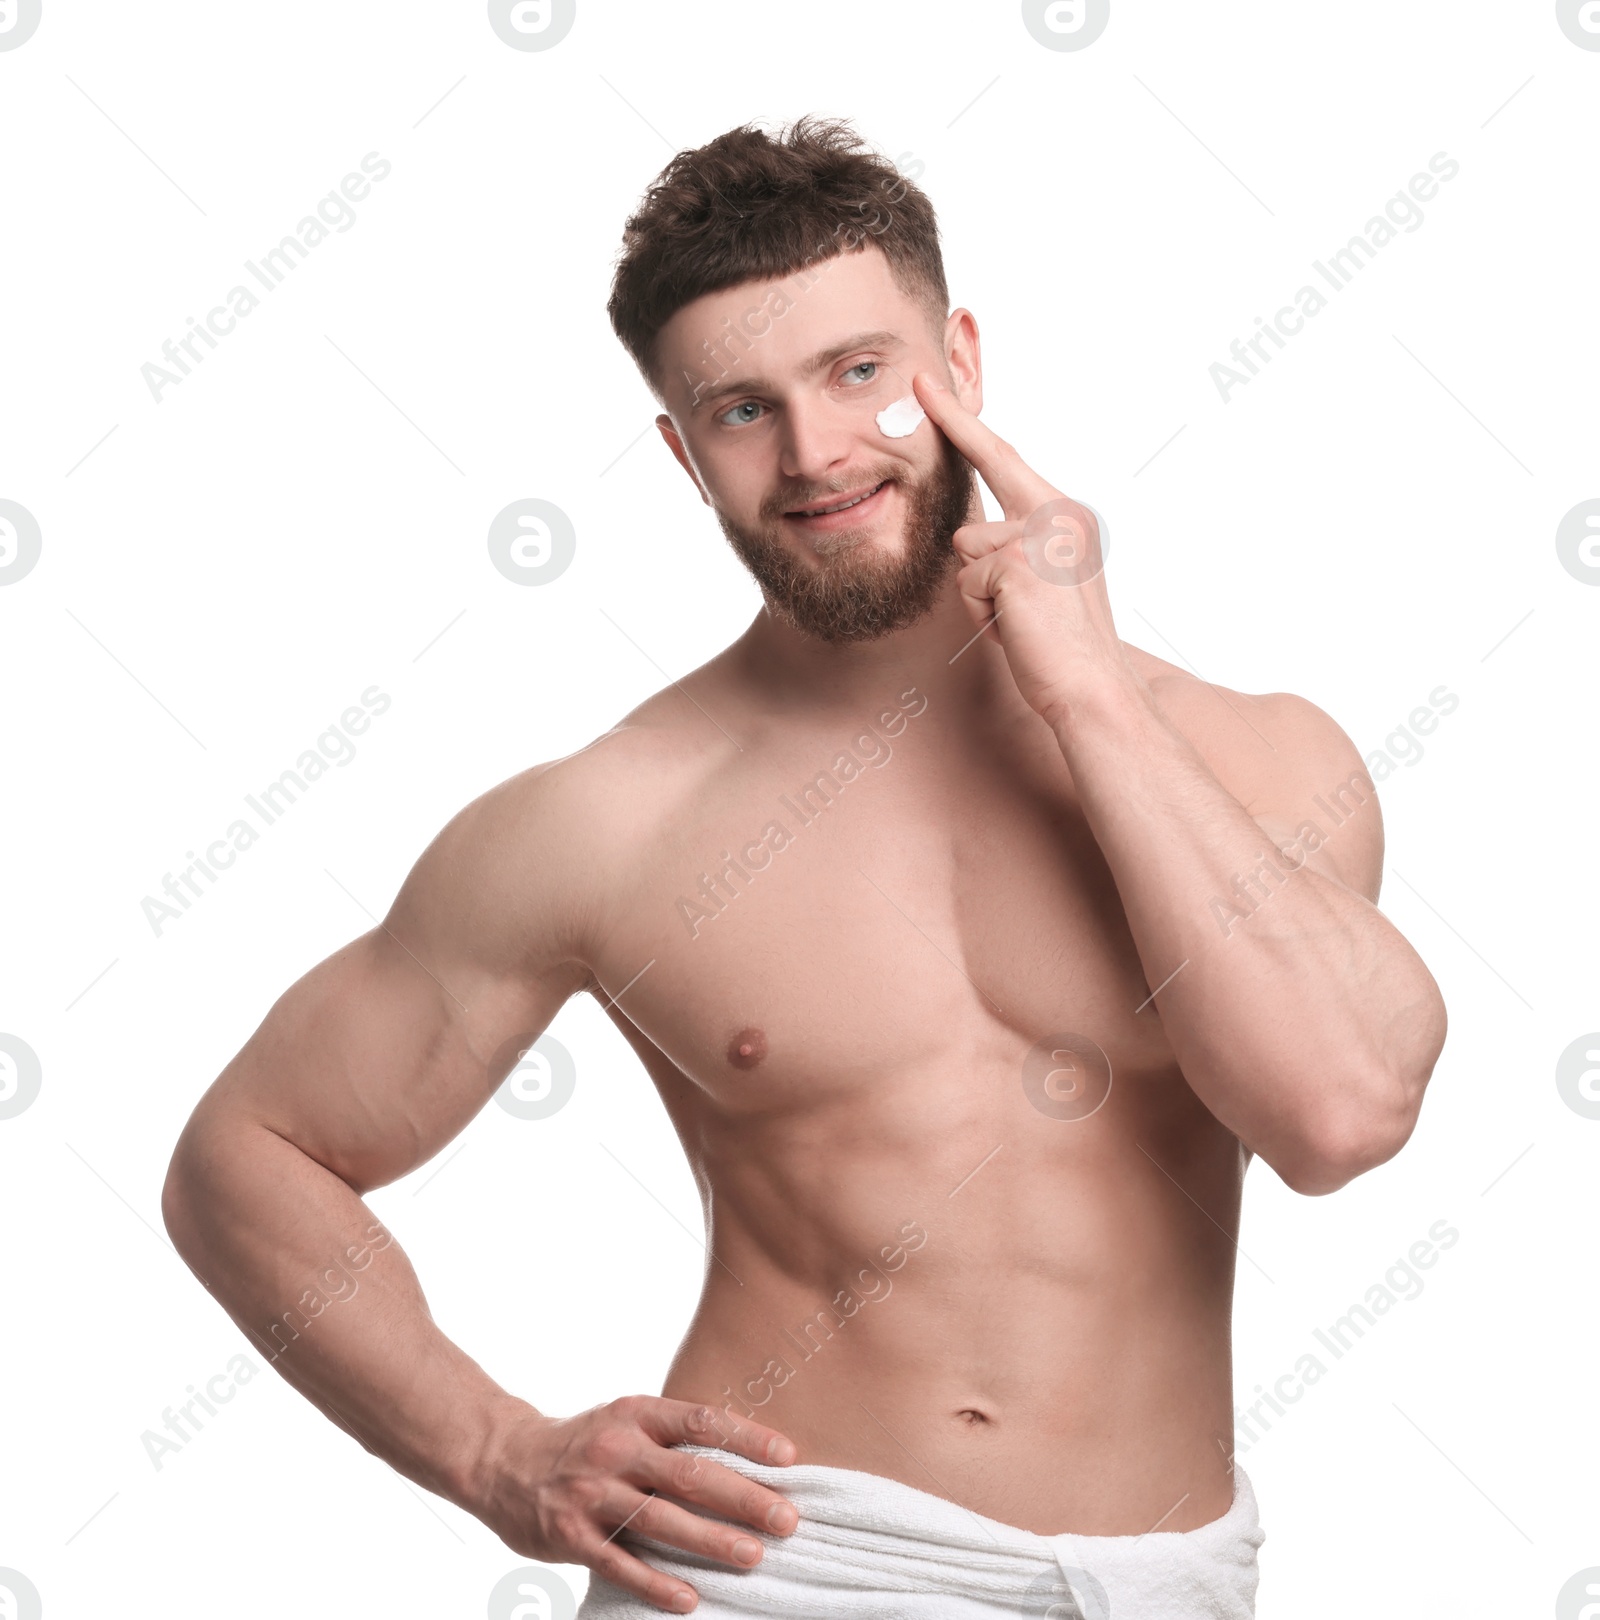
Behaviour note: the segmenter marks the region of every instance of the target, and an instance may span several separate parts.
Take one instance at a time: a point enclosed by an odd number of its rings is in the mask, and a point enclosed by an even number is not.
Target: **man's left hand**
[[[1024,463],[1019,453],[960,403],[954,393],[930,374],[920,371],[913,379],[914,390],[927,415],[974,467],[1002,507],[1003,521],[966,524],[954,533],[954,548],[964,563],[957,581],[976,626],[993,621],[1019,690],[1032,708],[1055,727],[1067,722],[1074,708],[1108,691],[1144,689],[1117,636],[1104,580],[1099,524],[1091,510],[1056,489]]]

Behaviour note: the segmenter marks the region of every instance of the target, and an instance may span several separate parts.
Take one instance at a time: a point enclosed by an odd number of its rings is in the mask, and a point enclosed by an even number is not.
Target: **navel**
[[[739,1031],[729,1042],[727,1056],[729,1063],[736,1068],[750,1070],[760,1064],[767,1054],[767,1041],[763,1030],[752,1026]]]

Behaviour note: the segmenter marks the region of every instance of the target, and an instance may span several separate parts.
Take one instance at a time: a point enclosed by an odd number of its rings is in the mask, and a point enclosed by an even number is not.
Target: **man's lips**
[[[859,521],[864,517],[872,514],[882,502],[884,493],[892,481],[885,480],[876,484],[863,487],[785,514],[790,519],[802,522],[812,528],[828,528]]]

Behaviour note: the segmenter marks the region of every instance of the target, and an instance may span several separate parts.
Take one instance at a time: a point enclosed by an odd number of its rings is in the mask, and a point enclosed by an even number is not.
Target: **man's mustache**
[[[856,490],[866,489],[887,481],[907,482],[905,467],[889,467],[875,471],[870,470],[831,481],[828,485],[783,493],[763,505],[762,513],[763,517],[778,518],[798,509],[827,503],[829,499]]]

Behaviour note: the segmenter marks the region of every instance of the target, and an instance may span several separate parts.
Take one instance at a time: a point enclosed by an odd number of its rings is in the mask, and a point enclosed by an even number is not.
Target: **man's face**
[[[878,411],[912,393],[910,378],[920,368],[948,378],[941,332],[931,327],[927,311],[896,286],[883,253],[871,245],[810,267],[816,278],[804,291],[800,279],[749,283],[700,298],[677,312],[659,335],[658,359],[670,414],[657,419],[773,609],[800,630],[834,643],[877,638],[914,621],[930,607],[957,562],[950,538],[974,509],[974,476],[969,464],[928,419],[906,438],[887,438],[875,423]]]

